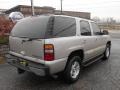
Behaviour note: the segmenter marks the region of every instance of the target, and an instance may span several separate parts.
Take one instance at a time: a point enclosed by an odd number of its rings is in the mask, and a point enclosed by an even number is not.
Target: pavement
[[[120,90],[120,37],[119,39],[120,34],[117,33],[117,37],[116,38],[115,32],[112,37],[112,46],[111,55],[108,61],[104,61],[100,60],[85,68],[83,70],[80,78],[76,83],[69,85],[65,83],[64,82],[63,80],[59,78],[45,77],[36,76],[35,74],[29,73],[27,72],[23,74],[19,75],[17,74],[16,69],[16,68],[10,65],[6,64],[1,64],[0,67],[0,90]]]

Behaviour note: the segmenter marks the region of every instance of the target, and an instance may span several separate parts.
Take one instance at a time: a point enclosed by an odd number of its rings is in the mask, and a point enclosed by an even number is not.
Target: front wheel
[[[72,56],[74,57],[70,58],[65,70],[64,75],[65,82],[69,83],[73,83],[79,79],[80,75],[81,67],[81,63],[80,65],[81,58],[78,56]]]
[[[103,58],[103,60],[105,60],[109,59],[110,55],[111,48],[110,44],[107,44],[106,47]]]

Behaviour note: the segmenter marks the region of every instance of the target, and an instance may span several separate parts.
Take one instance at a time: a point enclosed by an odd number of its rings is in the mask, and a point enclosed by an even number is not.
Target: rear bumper
[[[18,68],[28,71],[32,72],[40,76],[45,76],[55,74],[64,70],[67,62],[67,58],[58,59],[53,61],[47,61],[36,59],[31,58],[26,56],[23,56],[19,54],[12,52],[13,53],[8,53],[10,54],[6,55],[6,59],[8,63]],[[27,60],[25,61],[29,64],[26,66],[24,66],[19,63],[19,62],[22,58],[22,60]]]
[[[27,62],[27,65],[24,65],[20,64],[20,62],[22,59],[9,54],[7,55],[6,56],[7,62],[11,65],[24,70],[27,71],[34,73],[37,75],[41,76],[45,76],[50,75],[49,68],[46,66],[42,64],[34,62],[28,60],[24,60],[23,58],[23,60]]]

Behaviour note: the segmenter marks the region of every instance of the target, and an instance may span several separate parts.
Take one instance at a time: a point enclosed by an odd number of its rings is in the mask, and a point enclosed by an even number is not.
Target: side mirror
[[[106,30],[103,30],[103,35],[108,35],[110,33]]]

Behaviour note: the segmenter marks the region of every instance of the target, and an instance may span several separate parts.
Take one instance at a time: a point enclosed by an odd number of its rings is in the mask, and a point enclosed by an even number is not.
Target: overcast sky
[[[120,0],[63,0],[63,10],[81,11],[86,12],[90,12],[92,16],[92,17],[97,16],[101,18],[108,17],[112,17],[116,19],[120,19]],[[17,5],[30,5],[30,0],[0,0],[0,8],[3,9],[8,9]],[[32,0],[34,1],[34,5],[37,6],[51,6],[57,9],[60,9],[60,0]]]

